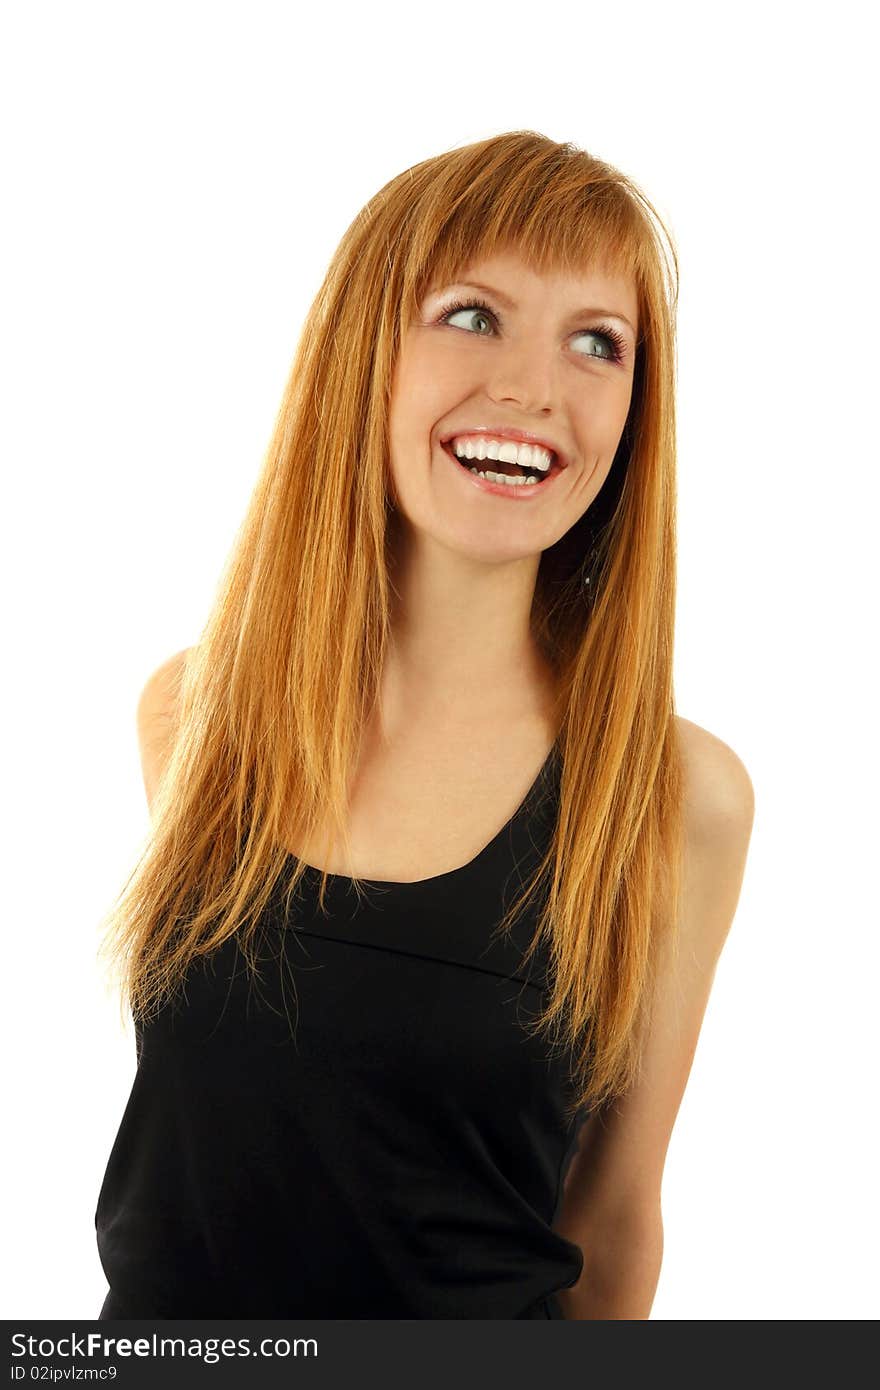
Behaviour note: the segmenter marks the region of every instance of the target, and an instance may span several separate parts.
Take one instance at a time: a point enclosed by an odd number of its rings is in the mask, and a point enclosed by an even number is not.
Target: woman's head
[[[594,266],[579,271],[535,270],[515,247],[460,266],[452,283],[431,283],[423,295],[416,318],[404,328],[393,377],[389,430],[389,461],[393,498],[406,526],[430,535],[449,549],[480,561],[503,562],[539,557],[580,519],[597,496],[617,453],[631,404],[638,333],[638,294],[634,277]],[[556,454],[546,474],[498,454],[486,441],[501,442],[509,430],[533,434]],[[524,481],[486,487],[473,481],[473,474],[486,470]],[[457,463],[453,445],[475,445],[469,456]]]
[[[677,267],[674,248],[647,198],[626,175],[576,147],[527,131],[508,133],[431,157],[391,179],[367,204],[344,234],[306,329],[295,374],[300,380],[304,456],[313,455],[318,468],[287,455],[288,478],[278,478],[282,497],[314,518],[318,551],[377,549],[387,555],[397,520],[420,527],[478,559],[493,560],[543,553],[535,596],[535,622],[549,650],[575,640],[584,620],[583,608],[574,610],[575,633],[565,627],[587,563],[595,562],[597,540],[611,550],[609,522],[631,474],[616,533],[621,544],[658,526],[669,506],[674,435],[674,325]],[[570,451],[572,466],[540,496],[500,503],[445,470],[438,442],[450,426],[500,422],[549,435]],[[492,284],[517,306],[482,295],[501,321],[490,326],[463,313],[437,324],[452,287],[466,279]],[[577,333],[604,325],[622,338],[622,362],[608,360],[612,341]],[[603,314],[571,319],[579,309],[612,310],[614,320]]]

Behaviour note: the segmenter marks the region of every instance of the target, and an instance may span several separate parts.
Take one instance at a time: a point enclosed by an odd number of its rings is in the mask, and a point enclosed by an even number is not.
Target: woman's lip
[[[464,479],[481,490],[513,500],[523,501],[542,495],[562,470],[557,461],[552,464],[549,473],[539,483],[512,485],[495,483],[470,471],[470,466],[476,464],[489,465],[493,460],[459,460],[447,442],[441,444],[441,449]]]
[[[560,468],[568,467],[567,457],[555,447],[536,434],[511,427],[503,429],[494,429],[489,426],[477,426],[470,429],[464,429],[452,432],[447,436],[441,438],[440,443],[445,447],[455,438],[476,435],[503,440],[507,439],[514,443],[536,444],[554,454],[554,464]]]

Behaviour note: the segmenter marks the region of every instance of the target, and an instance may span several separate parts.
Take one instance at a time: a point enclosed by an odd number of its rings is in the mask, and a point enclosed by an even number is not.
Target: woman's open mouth
[[[469,476],[469,481],[481,489],[516,500],[523,500],[544,493],[562,469],[555,454],[547,471],[542,473],[538,468],[487,458],[483,460],[460,458],[454,453],[450,442],[441,444],[441,448],[459,472]]]

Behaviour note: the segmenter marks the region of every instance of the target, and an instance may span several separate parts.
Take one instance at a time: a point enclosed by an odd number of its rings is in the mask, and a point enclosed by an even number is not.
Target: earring
[[[594,543],[588,550],[581,567],[580,591],[582,599],[590,606],[594,600],[596,588],[596,560],[598,553],[598,546]]]

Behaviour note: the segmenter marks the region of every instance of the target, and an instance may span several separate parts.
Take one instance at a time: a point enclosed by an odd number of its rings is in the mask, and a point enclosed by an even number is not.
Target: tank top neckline
[[[540,791],[554,764],[559,752],[560,739],[558,735],[537,775],[517,808],[491,840],[466,863],[443,873],[411,881],[385,880],[363,877],[358,880],[367,889],[379,889],[385,893],[415,891],[442,883],[446,883],[471,872],[486,859],[527,812]],[[352,877],[340,874],[327,873],[328,892],[338,888],[350,891],[354,882]],[[310,864],[305,864],[306,877],[314,883],[320,879],[321,869]],[[291,853],[288,858],[291,863],[297,858]]]

